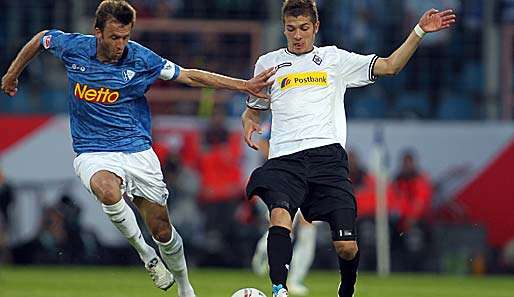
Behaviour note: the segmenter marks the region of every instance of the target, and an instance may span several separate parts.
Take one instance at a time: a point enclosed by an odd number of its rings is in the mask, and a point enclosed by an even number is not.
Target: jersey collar
[[[285,51],[288,55],[297,56],[295,57],[300,57],[306,55],[307,55],[314,52],[314,53],[316,52],[318,48],[315,46],[314,45],[312,50],[302,54],[296,54],[289,51],[287,47],[286,46]]]

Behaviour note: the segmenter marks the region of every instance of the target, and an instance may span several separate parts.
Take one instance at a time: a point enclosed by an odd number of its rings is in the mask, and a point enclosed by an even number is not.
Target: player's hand
[[[10,96],[15,96],[18,89],[17,90],[18,81],[17,77],[7,74],[6,74],[2,77],[1,86],[1,90],[6,94]]]
[[[440,12],[435,9],[431,9],[424,13],[419,22],[419,25],[423,31],[427,32],[436,32],[450,27],[456,20],[456,16],[452,10],[447,10]]]
[[[255,150],[259,149],[257,143],[253,142],[252,137],[253,133],[257,131],[261,135],[262,131],[259,124],[252,120],[248,118],[243,118],[242,121],[244,133],[244,139],[247,145],[251,148]]]
[[[270,95],[266,92],[267,88],[273,84],[274,80],[268,80],[276,73],[276,69],[274,67],[265,70],[260,73],[256,76],[246,82],[246,92],[256,97],[266,99],[270,99]]]

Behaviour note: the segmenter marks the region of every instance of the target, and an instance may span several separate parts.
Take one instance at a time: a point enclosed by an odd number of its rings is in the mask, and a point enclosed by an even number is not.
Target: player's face
[[[315,38],[319,28],[319,22],[313,23],[309,16],[300,16],[296,17],[292,16],[286,16],[284,19],[284,33],[287,39],[288,46],[288,50],[293,53],[298,54],[302,54],[310,51],[313,49]]]
[[[132,24],[124,25],[114,20],[111,20],[107,22],[103,31],[97,28],[95,34],[97,38],[97,55],[99,59],[104,60],[111,63],[116,62],[120,59],[123,54],[124,50],[128,43],[132,29],[133,25]]]

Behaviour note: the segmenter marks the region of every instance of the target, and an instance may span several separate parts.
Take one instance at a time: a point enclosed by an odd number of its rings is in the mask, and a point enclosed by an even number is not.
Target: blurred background
[[[454,8],[458,19],[454,29],[428,36],[403,72],[396,77],[379,79],[373,86],[348,91],[345,99],[349,125],[348,145],[351,175],[359,206],[359,226],[362,270],[377,270],[374,210],[377,175],[385,176],[391,264],[392,271],[425,271],[461,274],[514,273],[514,96],[514,0],[318,0],[321,26],[316,45],[331,45],[364,54],[388,55],[401,44],[424,11],[430,8]],[[130,265],[139,264],[137,256],[106,218],[96,200],[87,193],[74,173],[65,92],[66,79],[64,69],[52,55],[43,53],[21,74],[18,94],[13,99],[0,94],[0,263],[35,264]],[[249,267],[255,244],[267,227],[259,207],[244,198],[244,185],[251,171],[263,162],[262,156],[243,145],[239,116],[245,108],[245,94],[233,92],[191,88],[159,80],[147,94],[154,118],[154,148],[159,156],[171,195],[169,205],[173,223],[182,234],[190,266]],[[258,55],[284,46],[280,15],[281,0],[140,0],[130,2],[137,8],[138,16],[133,39],[183,67],[203,69],[242,78],[250,78]],[[91,33],[96,1],[50,0],[0,1],[0,53],[0,69],[3,74],[21,47],[40,30],[54,28],[69,32]],[[337,268],[327,226],[320,225],[314,268]],[[383,159],[382,169],[377,171],[373,157],[378,148]]]

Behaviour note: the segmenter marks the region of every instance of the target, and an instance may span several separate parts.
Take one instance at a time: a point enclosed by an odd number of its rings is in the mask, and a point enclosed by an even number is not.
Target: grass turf
[[[176,288],[172,287],[168,292],[163,292],[158,289],[154,288],[149,277],[142,268],[108,267],[32,267],[0,267],[0,296],[5,297],[146,297],[177,296]],[[512,276],[500,277],[462,277],[425,274],[395,274],[387,278],[380,278],[372,274],[359,274],[357,297],[514,297],[514,280]],[[190,277],[197,293],[198,297],[230,297],[232,292],[239,288],[246,287],[257,287],[271,297],[268,280],[264,277],[257,277],[247,270],[203,269],[192,269]],[[338,282],[338,273],[334,271],[314,271],[309,274],[306,283],[311,290],[309,297],[336,297],[336,289]]]

